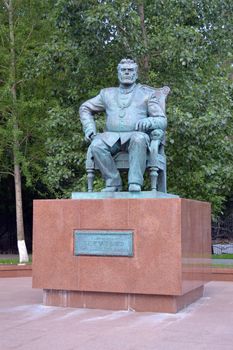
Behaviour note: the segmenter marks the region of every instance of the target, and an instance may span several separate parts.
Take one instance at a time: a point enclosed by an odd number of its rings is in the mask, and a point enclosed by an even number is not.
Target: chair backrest
[[[158,100],[159,104],[165,114],[166,110],[165,112],[166,106],[166,99],[168,95],[170,92],[170,88],[167,86],[165,86],[161,88],[153,88],[153,89],[155,92],[155,94]]]

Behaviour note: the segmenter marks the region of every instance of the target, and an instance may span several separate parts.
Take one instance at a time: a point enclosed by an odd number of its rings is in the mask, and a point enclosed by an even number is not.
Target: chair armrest
[[[164,138],[165,132],[161,129],[155,129],[151,131],[150,134],[150,139],[154,141],[157,140],[162,141]]]

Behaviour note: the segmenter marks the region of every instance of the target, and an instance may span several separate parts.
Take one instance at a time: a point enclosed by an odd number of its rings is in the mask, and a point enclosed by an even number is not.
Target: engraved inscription
[[[74,255],[89,255],[112,256],[133,256],[133,231],[90,231],[76,230],[74,233]]]

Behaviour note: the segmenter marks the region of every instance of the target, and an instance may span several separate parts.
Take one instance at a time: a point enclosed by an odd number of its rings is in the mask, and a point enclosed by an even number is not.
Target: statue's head
[[[136,82],[136,81],[138,77],[138,66],[137,64],[134,60],[123,58],[118,65],[118,78],[120,83],[126,85],[130,85]]]

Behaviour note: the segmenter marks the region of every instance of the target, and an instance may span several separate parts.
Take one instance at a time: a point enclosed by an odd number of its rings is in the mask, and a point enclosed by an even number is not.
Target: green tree
[[[213,214],[219,214],[225,201],[232,193],[233,188],[232,173],[233,150],[232,137],[233,128],[232,107],[232,81],[228,78],[232,70],[231,65],[233,61],[232,53],[229,49],[232,45],[232,15],[233,6],[230,2],[216,0],[208,4],[204,1],[166,1],[146,2],[145,10],[148,45],[147,53],[150,59],[150,70],[148,82],[152,85],[161,84],[168,84],[172,90],[168,105],[168,116],[169,122],[167,152],[168,157],[169,189],[186,197],[211,201],[213,205]]]
[[[42,42],[44,43],[49,32],[49,27],[50,23],[47,17],[47,10],[52,7],[52,2],[42,1],[27,1],[1,0],[0,15],[0,77],[1,81],[0,90],[0,181],[2,176],[13,176],[15,187],[15,201],[16,213],[17,235],[20,262],[28,262],[28,256],[25,243],[23,213],[22,188],[22,177],[28,187],[37,181],[40,175],[42,167],[42,160],[44,156],[43,137],[41,126],[45,117],[46,109],[46,103],[44,90],[46,87],[43,81],[38,79],[37,81],[28,78],[27,74],[29,65],[31,58],[38,54],[39,48]]]

